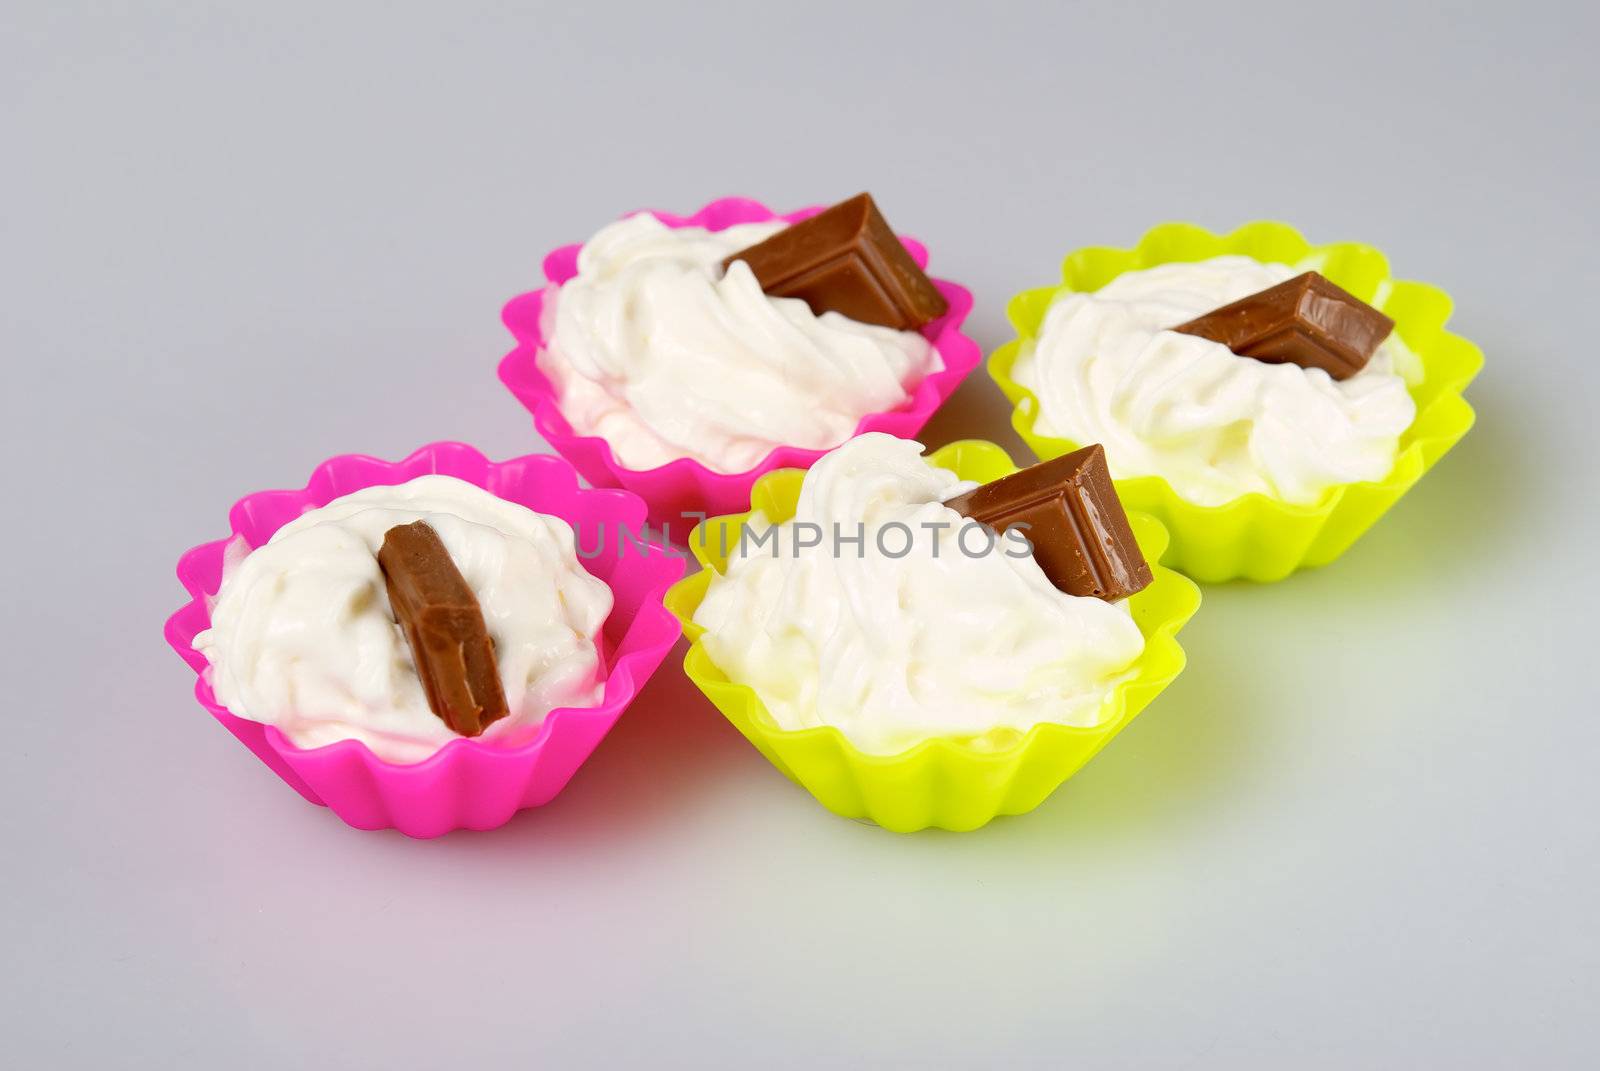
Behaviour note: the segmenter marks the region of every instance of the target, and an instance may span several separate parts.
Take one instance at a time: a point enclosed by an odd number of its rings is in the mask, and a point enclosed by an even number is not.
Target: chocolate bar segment
[[[880,214],[869,193],[862,193],[813,217],[791,225],[766,240],[725,259],[723,269],[740,259],[750,267],[764,291],[771,296],[801,298],[819,315],[832,310],[854,320],[904,330],[914,330],[946,313],[948,303],[924,274]]]
[[[378,556],[393,612],[408,641],[430,707],[452,731],[468,737],[480,735],[488,725],[509,713],[497,666],[493,641],[488,634],[480,605],[436,533],[428,524],[421,521],[388,529]]]
[[[1295,363],[1305,368],[1322,368],[1338,381],[1359,373],[1392,330],[1395,322],[1377,309],[1357,299],[1316,272],[1308,272],[1171,329],[1226,344],[1236,354],[1271,363]]]
[[[1055,587],[1069,594],[1115,601],[1135,593],[1152,583],[1152,571],[1139,548],[1118,495],[1114,489],[1102,446],[1097,444],[1033,466],[955,497],[944,504],[965,516],[1001,532],[1018,527],[1032,545],[1034,557]]]

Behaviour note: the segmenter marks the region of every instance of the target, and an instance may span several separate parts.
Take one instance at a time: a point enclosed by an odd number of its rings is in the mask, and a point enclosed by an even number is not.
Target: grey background
[[[13,1067],[942,1065],[1243,1068],[1595,1066],[1600,975],[1594,656],[1597,398],[1595,8],[1371,4],[970,5],[935,16],[927,5],[557,5],[67,5],[9,1],[0,16],[5,471],[3,832],[1,1032]],[[526,416],[495,381],[502,300],[537,283],[541,255],[635,206],[687,209],[735,191],[792,207],[864,189],[978,297],[970,328],[987,351],[1005,339],[1004,298],[1052,279],[1067,248],[1130,242],[1157,220],[1287,218],[1318,240],[1357,238],[1383,245],[1399,273],[1444,284],[1490,363],[1472,390],[1479,428],[1338,565],[1270,587],[1214,587],[1185,637],[1191,668],[1105,753],[1034,814],[967,835],[896,836],[830,816],[779,776],[683,681],[675,654],[561,798],[493,833],[422,842],[354,831],[300,800],[203,714],[159,627],[182,599],[171,568],[183,548],[225,533],[228,504],[248,490],[299,484],[321,458],[351,450],[395,457],[432,438],[465,438],[498,457],[539,449]],[[977,373],[926,433],[929,443],[980,434],[1017,449],[998,390]]]

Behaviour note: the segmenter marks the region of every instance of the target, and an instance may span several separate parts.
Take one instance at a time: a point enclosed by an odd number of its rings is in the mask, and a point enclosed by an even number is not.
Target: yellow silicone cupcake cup
[[[1229,254],[1314,268],[1343,288],[1392,316],[1401,339],[1420,357],[1423,381],[1410,389],[1418,414],[1401,438],[1395,466],[1383,480],[1333,486],[1315,505],[1295,505],[1252,493],[1219,506],[1200,506],[1185,500],[1164,478],[1148,477],[1115,481],[1126,508],[1152,514],[1166,526],[1172,540],[1164,563],[1206,583],[1244,578],[1275,582],[1300,568],[1326,564],[1339,556],[1389,508],[1471,428],[1475,414],[1461,393],[1484,363],[1478,346],[1444,329],[1453,305],[1445,291],[1425,283],[1391,279],[1385,255],[1371,246],[1349,242],[1312,246],[1290,225],[1272,222],[1251,222],[1224,236],[1184,222],[1154,226],[1133,249],[1090,247],[1070,253],[1063,263],[1061,284],[1022,292],[1008,302],[1008,316],[1020,336],[995,351],[988,362],[989,372],[1013,404],[1013,426],[1039,457],[1051,460],[1083,445],[1034,431],[1039,399],[1011,374],[1023,346],[1035,339],[1049,305],[1064,291],[1094,291],[1126,271]]]
[[[714,571],[725,571],[728,551],[738,546],[740,527],[752,514],[709,518],[690,535],[690,547],[704,568],[670,588],[665,604],[682,622],[692,644],[685,659],[685,673],[771,763],[839,816],[868,819],[896,833],[932,827],[961,831],[981,827],[997,815],[1029,812],[1103,747],[1181,672],[1186,659],[1174,636],[1200,605],[1200,591],[1191,581],[1169,569],[1154,565],[1154,582],[1129,600],[1131,612],[1146,641],[1146,648],[1110,698],[1108,719],[1091,729],[1048,723],[1037,725],[1004,748],[984,747],[962,739],[932,738],[896,755],[862,753],[834,726],[789,731],[779,727],[752,688],[730,680],[711,660],[700,641],[704,630],[692,622]],[[962,479],[988,482],[1017,470],[1002,448],[980,440],[950,443],[930,456],[931,463],[954,470]],[[792,518],[805,472],[791,469],[770,472],[754,485],[751,504],[775,524]],[[1142,551],[1153,564],[1159,560],[1168,540],[1164,528],[1150,515],[1133,514],[1129,517]]]

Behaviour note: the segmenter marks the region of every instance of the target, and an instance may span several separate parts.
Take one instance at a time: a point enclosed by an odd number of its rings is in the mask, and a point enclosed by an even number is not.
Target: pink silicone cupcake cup
[[[827,451],[784,446],[776,448],[753,469],[735,474],[719,474],[686,457],[650,470],[624,468],[603,438],[577,435],[558,408],[551,383],[537,366],[536,356],[545,343],[541,322],[546,294],[575,276],[579,244],[556,248],[543,262],[549,286],[511,299],[501,315],[518,344],[499,364],[499,379],[532,414],[536,431],[595,487],[623,487],[647,501],[652,522],[669,526],[669,537],[685,538],[694,521],[684,522],[685,514],[703,513],[713,516],[747,511],[754,482],[765,473],[780,468],[808,468]],[[942,357],[943,369],[927,376],[902,408],[867,415],[859,422],[854,434],[877,431],[911,439],[982,359],[980,348],[959,329],[973,306],[970,291],[947,280],[932,280],[950,305],[946,314],[921,329]],[[815,206],[779,216],[758,201],[742,198],[722,198],[687,217],[656,211],[650,213],[671,227],[698,226],[717,231],[734,224],[781,219],[792,223],[819,213],[826,206]],[[901,239],[919,266],[927,268],[927,248],[912,238]]]
[[[464,443],[429,444],[397,464],[361,455],[339,456],[320,464],[302,490],[268,490],[245,496],[230,511],[232,531],[254,549],[298,515],[367,486],[397,484],[425,474],[440,473],[463,479],[507,500],[566,519],[576,530],[581,563],[610,587],[615,598],[600,643],[607,671],[601,702],[592,707],[553,709],[532,741],[514,748],[500,748],[472,739],[456,739],[423,762],[408,766],[384,762],[361,742],[349,740],[310,750],[296,747],[275,727],[237,717],[218,704],[206,677],[207,659],[191,645],[196,634],[209,626],[209,607],[221,581],[225,549],[233,537],[196,546],[181,557],[176,572],[192,600],[165,622],[167,641],[197,673],[196,697],[202,705],[260,759],[310,802],[328,806],[347,823],[361,829],[395,828],[414,838],[434,837],[459,828],[486,830],[505,824],[517,810],[547,803],[562,789],[650,677],[680,635],[680,624],[663,606],[664,591],[684,573],[685,561],[656,544],[643,549],[620,535],[642,529],[646,504],[627,491],[581,489],[572,467],[560,458],[535,454],[495,464]]]

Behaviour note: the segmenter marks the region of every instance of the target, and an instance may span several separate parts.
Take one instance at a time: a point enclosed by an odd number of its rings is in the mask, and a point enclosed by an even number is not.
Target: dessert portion
[[[777,525],[755,512],[694,614],[705,651],[729,679],[751,687],[784,730],[834,725],[860,750],[891,755],[935,736],[1001,748],[1040,721],[1090,727],[1104,721],[1111,692],[1143,651],[1144,639],[1120,596],[1149,582],[1149,570],[1132,538],[1098,452],[1040,473],[1037,467],[980,487],[926,461],[916,442],[874,433],[857,437],[823,457],[805,475],[794,517]],[[1062,589],[1084,588],[1080,557],[1095,557],[1108,580],[1097,580],[1103,598]]]
[[[1039,434],[1104,445],[1114,478],[1162,477],[1190,503],[1214,507],[1255,492],[1289,504],[1313,505],[1334,485],[1384,478],[1395,464],[1400,437],[1416,416],[1408,385],[1421,382],[1421,364],[1395,333],[1389,318],[1310,271],[1240,256],[1222,256],[1200,261],[1170,263],[1119,275],[1094,293],[1063,292],[1048,309],[1038,336],[1020,352],[1011,376],[1039,399],[1034,429]]]
[[[943,368],[938,352],[916,329],[944,312],[944,301],[886,226],[870,198],[863,195],[805,221],[738,224],[721,230],[670,226],[645,213],[608,225],[586,242],[578,255],[576,276],[546,293],[544,337],[537,365],[553,385],[559,410],[578,434],[603,437],[622,466],[643,471],[686,457],[719,474],[752,469],[778,446],[825,450],[846,440],[865,416],[903,406],[924,377]]]
[[[368,487],[298,516],[252,552],[238,542],[230,549],[207,629],[194,638],[194,648],[205,655],[216,700],[238,717],[277,726],[297,748],[315,748],[346,739],[358,740],[389,763],[417,763],[463,735],[513,747],[530,739],[551,709],[598,702],[604,669],[596,639],[613,605],[610,588],[582,568],[568,522],[510,503],[453,476],[428,475],[398,485]]]

